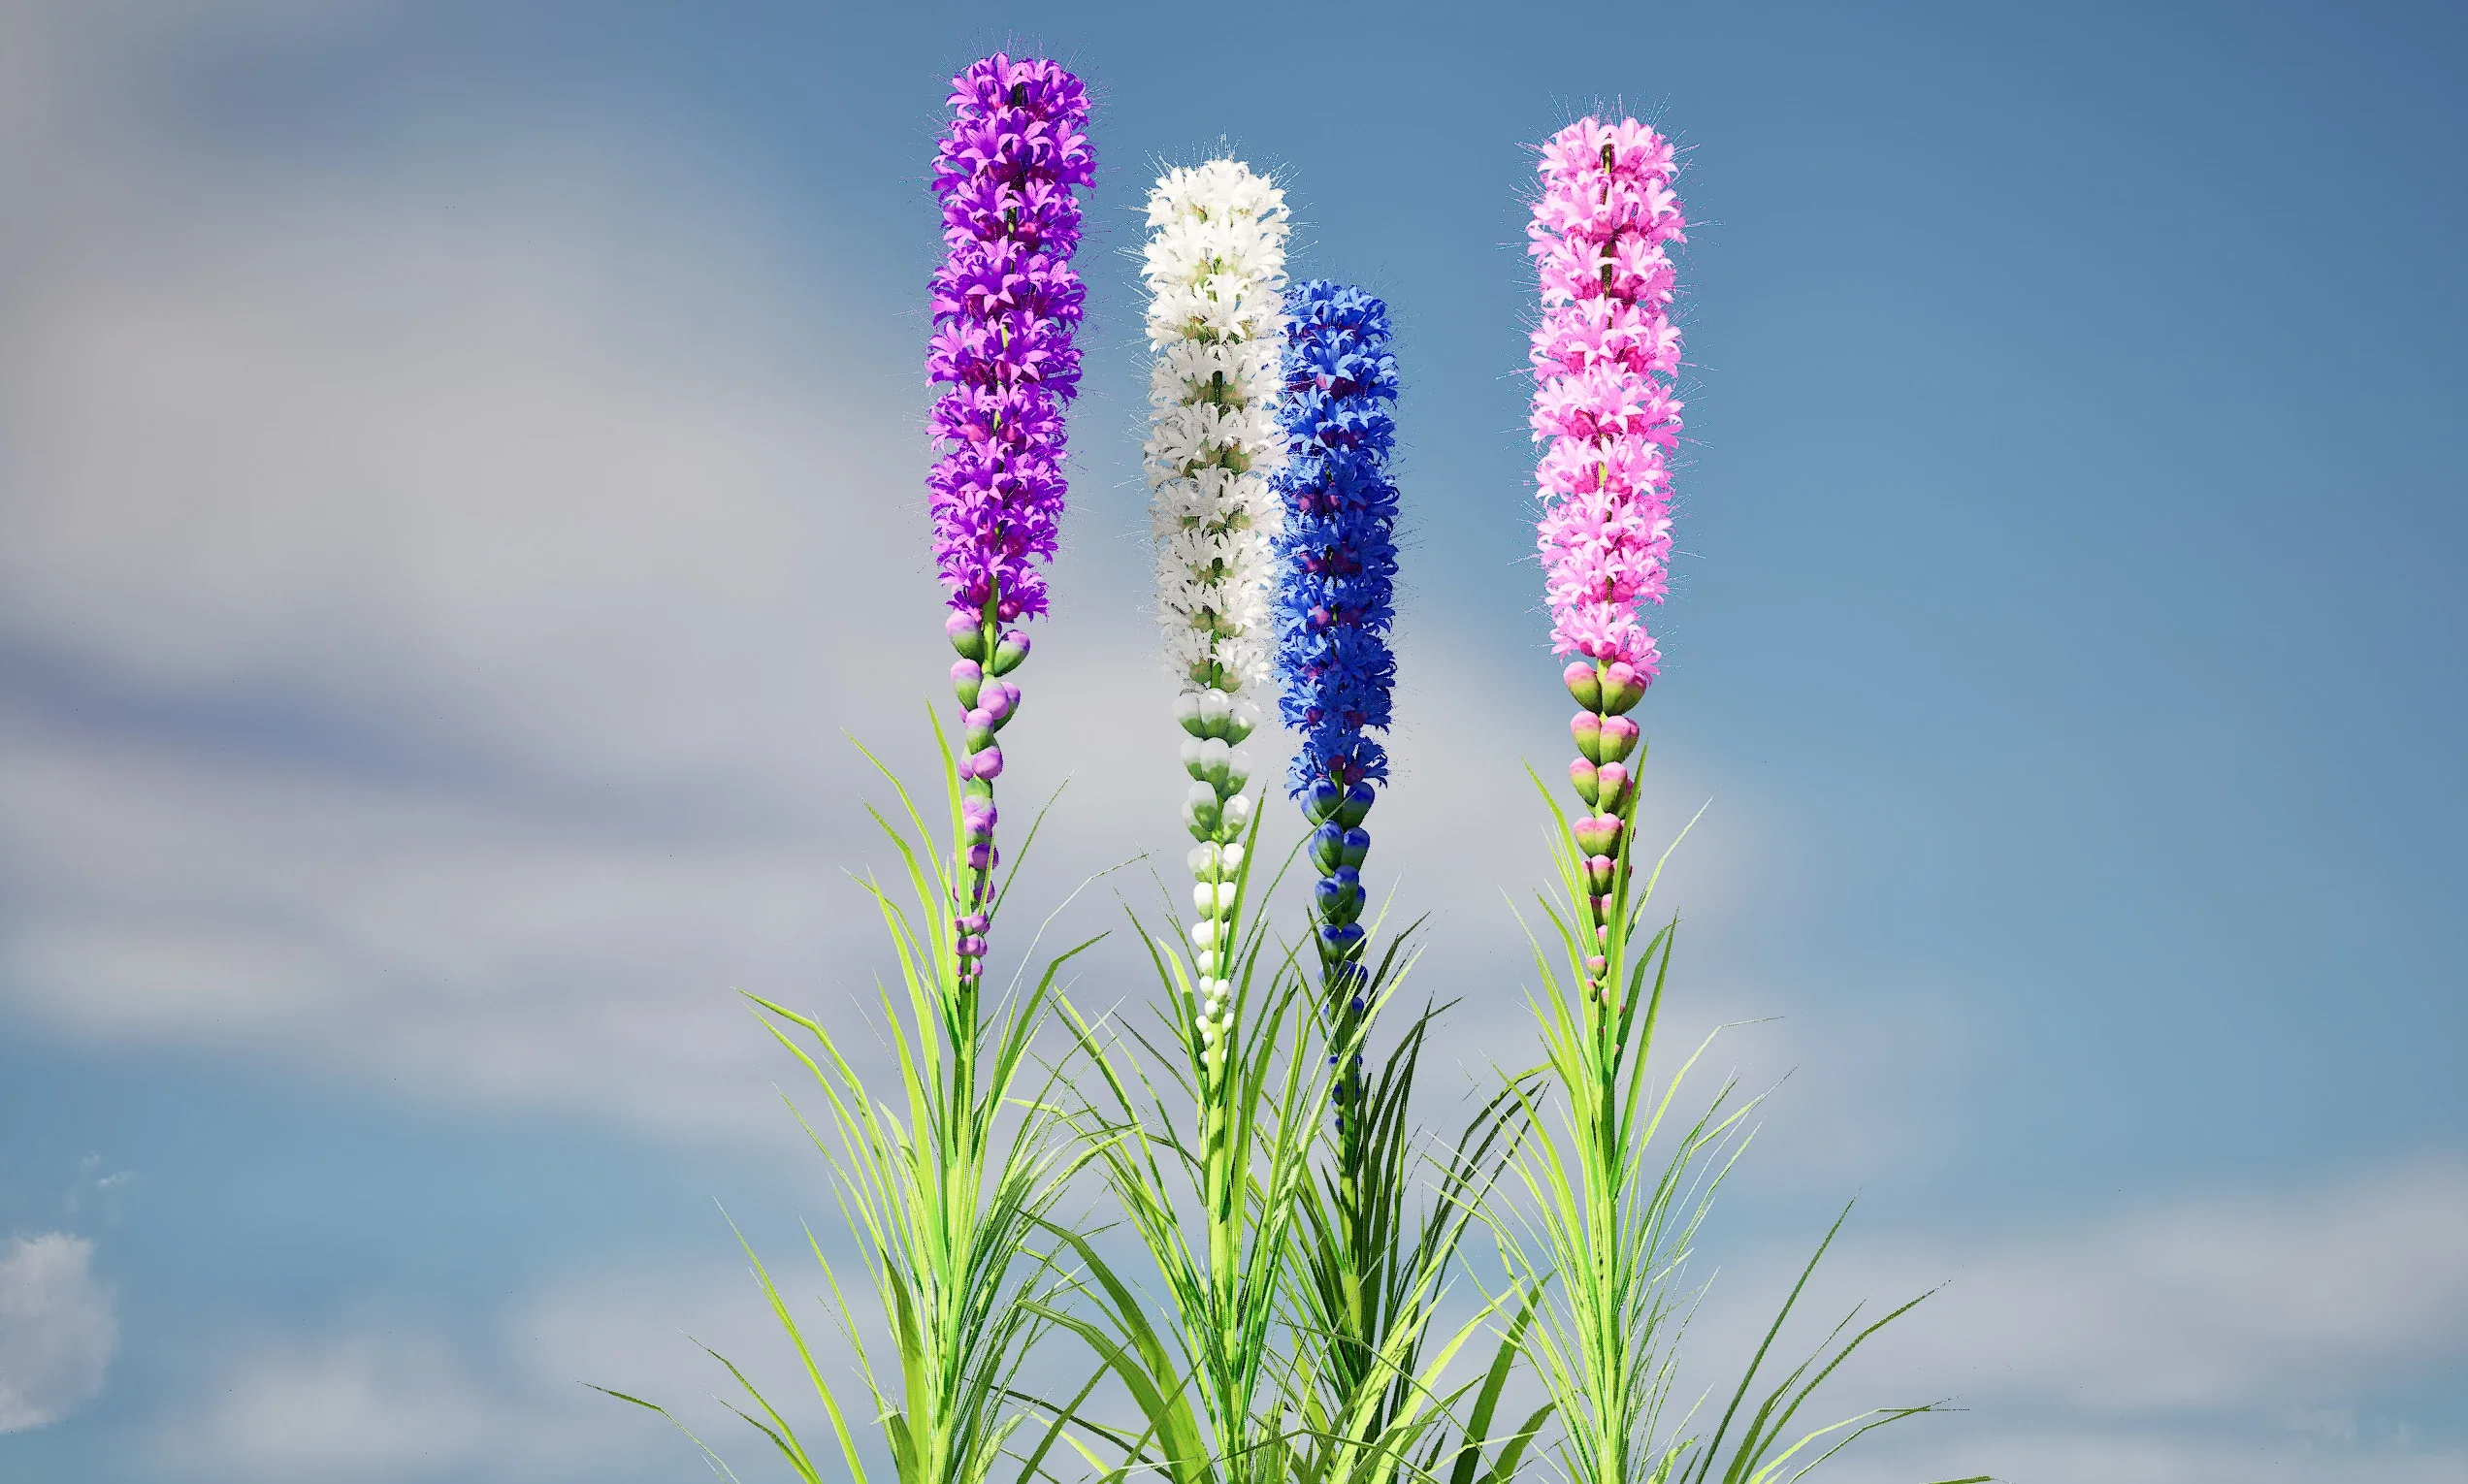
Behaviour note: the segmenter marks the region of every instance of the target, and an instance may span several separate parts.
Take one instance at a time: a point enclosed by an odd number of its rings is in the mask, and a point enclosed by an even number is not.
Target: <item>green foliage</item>
[[[1139,1294],[1083,1236],[1056,1232],[1086,1274],[1079,1293],[1087,1310],[1041,1307],[1043,1317],[1081,1336],[1132,1399],[1145,1427],[1137,1436],[1112,1438],[1119,1456],[1111,1465],[1086,1454],[1107,1481],[1135,1468],[1159,1469],[1177,1484],[1281,1480],[1288,1475],[1283,1391],[1291,1357],[1278,1346],[1283,1277],[1299,1220],[1299,1192],[1308,1185],[1314,1131],[1326,1107],[1326,1084],[1314,1077],[1309,1016],[1298,1002],[1302,982],[1291,952],[1269,958],[1263,936],[1240,930],[1232,979],[1234,1029],[1222,1057],[1204,1058],[1197,1025],[1202,1002],[1186,936],[1141,932],[1166,1001],[1157,1038],[1065,1008],[1083,1063],[1076,1080],[1088,1092],[1068,1116],[1163,1288],[1163,1315],[1153,1321]],[[1248,847],[1236,879],[1235,924],[1246,925],[1256,851]],[[1246,846],[1256,847],[1256,819]]]
[[[1425,1344],[1464,1238],[1521,1121],[1518,1100],[1505,1089],[1476,1113],[1453,1148],[1436,1159],[1415,1152],[1411,1102],[1428,1032],[1445,1008],[1424,1007],[1370,1080],[1343,1127],[1323,1134],[1321,1178],[1300,1192],[1306,1235],[1297,1251],[1295,1326],[1302,1368],[1299,1403],[1314,1442],[1304,1472],[1362,1484],[1434,1475],[1444,1454],[1474,1484],[1492,1409],[1477,1400],[1478,1416],[1460,1431],[1450,1407],[1424,1405],[1441,1380],[1424,1363]],[[1357,1052],[1407,966],[1399,955],[1413,927],[1392,941],[1369,984],[1371,1010],[1354,1027],[1322,999],[1331,1076]],[[1494,1404],[1515,1352],[1513,1339],[1501,1341],[1487,1384]],[[1428,1178],[1428,1195],[1415,1210],[1414,1195]],[[1501,1462],[1513,1468],[1513,1453],[1504,1444]],[[1447,1347],[1450,1354],[1470,1337],[1462,1332]]]
[[[806,1130],[827,1156],[889,1333],[889,1355],[869,1356],[834,1267],[809,1232],[832,1324],[856,1357],[863,1405],[827,1372],[807,1328],[741,1235],[756,1279],[829,1419],[826,1462],[730,1360],[747,1420],[803,1484],[831,1472],[867,1484],[858,1429],[880,1426],[899,1484],[985,1484],[1001,1468],[1029,1484],[1074,1457],[1097,1484],[1154,1473],[1170,1484],[1510,1484],[1542,1449],[1572,1484],[1778,1484],[1802,1477],[1868,1431],[1937,1406],[1893,1406],[1812,1427],[1802,1416],[1812,1396],[1865,1342],[1920,1300],[1863,1323],[1857,1307],[1777,1380],[1761,1378],[1842,1217],[1817,1245],[1708,1432],[1674,1395],[1681,1336],[1699,1296],[1681,1277],[1712,1198],[1742,1149],[1753,1104],[1727,1083],[1692,1113],[1678,1099],[1703,1044],[1658,1084],[1646,1075],[1675,951],[1677,920],[1648,921],[1647,906],[1669,853],[1641,877],[1630,868],[1635,791],[1625,805],[1607,933],[1583,940],[1585,863],[1546,788],[1562,892],[1542,898],[1533,1010],[1545,1059],[1505,1079],[1449,1147],[1419,1147],[1413,1090],[1439,1009],[1426,1005],[1358,1088],[1342,1133],[1329,1127],[1335,1090],[1413,965],[1415,925],[1388,940],[1360,991],[1271,942],[1250,891],[1260,822],[1248,832],[1231,914],[1233,1025],[1220,1055],[1203,1055],[1195,946],[1169,906],[1167,931],[1133,922],[1160,989],[1153,1024],[1086,1015],[1055,987],[1082,942],[989,1007],[956,967],[951,858],[890,770],[900,811],[873,816],[900,856],[904,890],[861,879],[893,939],[900,976],[879,995],[894,1087],[879,1097],[825,1024],[751,995],[764,1025],[815,1080],[827,1116]],[[1451,1327],[1440,1323],[1476,1229],[1495,1239],[1508,1280]],[[1032,1347],[1085,1345],[1094,1371],[1069,1398],[1023,1381]],[[1126,1241],[1104,1244],[1059,1208],[1084,1176],[1101,1181]],[[1051,1018],[1066,1033],[1066,1056],[1031,1078],[1033,1043]],[[1521,1366],[1539,1381],[1544,1403],[1520,1418],[1501,1415]],[[943,744],[949,842],[961,842],[959,779]],[[1089,1404],[1109,1382],[1128,1420]]]
[[[1433,1201],[1410,1213],[1416,1168],[1407,1109],[1433,1011],[1426,1010],[1370,1085],[1362,1135],[1349,1141],[1326,1133],[1334,1081],[1412,963],[1401,933],[1362,987],[1372,1014],[1332,1016],[1290,949],[1272,959],[1257,932],[1243,932],[1235,996],[1237,1042],[1216,1078],[1200,1054],[1187,941],[1144,932],[1166,1007],[1156,1035],[1075,1018],[1093,1094],[1076,1122],[1082,1138],[1100,1150],[1109,1187],[1163,1294],[1160,1313],[1084,1238],[1062,1236],[1087,1277],[1087,1317],[1056,1310],[1052,1321],[1080,1334],[1134,1403],[1139,1431],[1083,1429],[1111,1444],[1112,1460],[1083,1451],[1108,1484],[1134,1469],[1161,1471],[1179,1483],[1370,1484],[1449,1470],[1452,1484],[1505,1484],[1540,1420],[1501,1442],[1486,1464],[1487,1431],[1511,1369],[1522,1313],[1480,1379],[1448,1389],[1444,1377],[1457,1354],[1483,1335],[1497,1307],[1487,1304],[1445,1336],[1431,1330],[1481,1186],[1499,1168],[1514,1100],[1504,1092],[1481,1111],[1438,1172]],[[1238,898],[1249,894],[1249,850]],[[1454,1411],[1471,1395],[1471,1421]]]
[[[1537,1300],[1522,1349],[1546,1393],[1557,1426],[1553,1451],[1573,1484],[1773,1484],[1806,1450],[1834,1441],[1788,1477],[1796,1479],[1874,1426],[1935,1409],[1932,1405],[1882,1409],[1793,1436],[1788,1430],[1812,1392],[1864,1341],[1920,1301],[1914,1300],[1843,1339],[1850,1318],[1751,1410],[1737,1437],[1730,1431],[1817,1262],[1813,1256],[1739,1381],[1720,1425],[1705,1438],[1686,1431],[1693,1407],[1665,1427],[1675,1385],[1679,1339],[1695,1303],[1680,1274],[1714,1194],[1744,1145],[1745,1105],[1726,1082],[1694,1117],[1673,1113],[1681,1086],[1705,1048],[1701,1043],[1652,1097],[1646,1072],[1669,979],[1678,922],[1647,923],[1646,908],[1670,851],[1640,881],[1631,861],[1636,792],[1624,807],[1609,917],[1600,952],[1608,968],[1589,974],[1579,929],[1585,860],[1550,790],[1534,779],[1550,814],[1562,896],[1540,900],[1561,953],[1532,937],[1542,991],[1532,1004],[1546,1054],[1546,1080],[1561,1095],[1561,1116],[1516,1147],[1510,1162],[1521,1200],[1513,1210],[1489,1210],[1513,1283]]]
[[[881,1365],[867,1352],[833,1266],[809,1232],[840,1335],[855,1354],[870,1418],[880,1424],[899,1484],[983,1484],[1023,1417],[1015,1406],[1017,1373],[1050,1310],[1040,1301],[1056,1281],[1035,1247],[1050,1211],[1090,1151],[1058,1139],[1059,1121],[1041,1084],[1032,1098],[1020,1096],[1033,1040],[1055,1001],[1055,977],[1093,938],[1054,957],[1031,986],[985,1007],[956,971],[952,859],[961,840],[959,778],[938,723],[949,814],[943,850],[905,787],[868,752],[897,795],[906,828],[868,809],[903,861],[906,899],[871,877],[861,879],[891,935],[899,961],[899,987],[881,990],[882,1027],[897,1077],[894,1099],[876,1096],[828,1027],[769,1000],[749,995],[768,1030],[812,1076],[827,1111],[829,1138],[796,1115],[834,1169],[843,1214],[862,1249],[894,1352]],[[864,1484],[866,1473],[843,1395],[819,1362],[804,1327],[749,1243],[745,1249],[763,1293],[824,1406],[848,1477]],[[826,1471],[805,1440],[735,1366],[717,1354],[754,1407],[732,1409],[764,1435],[803,1484],[821,1484]],[[609,1394],[669,1415],[647,1401]],[[696,1438],[717,1469],[727,1468]]]

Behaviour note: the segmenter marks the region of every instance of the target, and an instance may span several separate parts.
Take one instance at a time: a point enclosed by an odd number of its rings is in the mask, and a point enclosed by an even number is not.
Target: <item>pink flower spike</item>
[[[1659,654],[1637,617],[1639,602],[1661,602],[1667,590],[1669,478],[1661,453],[1674,446],[1682,425],[1672,382],[1679,363],[1681,338],[1667,314],[1674,284],[1666,243],[1684,241],[1685,219],[1671,184],[1676,169],[1671,142],[1632,117],[1609,124],[1588,116],[1560,131],[1539,150],[1542,194],[1534,204],[1529,234],[1544,313],[1530,341],[1537,383],[1531,421],[1537,439],[1548,443],[1537,472],[1544,511],[1538,528],[1554,625],[1554,653],[1628,664],[1640,691],[1658,672]]]

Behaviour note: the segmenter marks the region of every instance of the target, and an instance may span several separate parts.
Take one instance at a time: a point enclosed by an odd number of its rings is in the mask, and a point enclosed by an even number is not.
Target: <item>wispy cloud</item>
[[[2194,1196],[2079,1227],[2002,1242],[1952,1264],[1942,1310],[1897,1339],[1906,1352],[1984,1396],[2023,1394],[2094,1412],[2124,1414],[2251,1407],[2284,1408],[2390,1382],[2430,1362],[2468,1360],[2468,1166],[2443,1161],[2286,1190]]]
[[[55,1423],[100,1394],[119,1337],[113,1293],[92,1272],[93,1243],[84,1238],[54,1232],[12,1240],[0,1258],[0,1433],[22,1431]]]
[[[758,1049],[726,989],[815,986],[835,948],[840,797],[854,775],[837,730],[880,720],[886,671],[930,654],[931,625],[905,650],[869,622],[890,605],[931,611],[922,543],[901,542],[914,410],[791,341],[829,328],[720,192],[655,147],[593,152],[542,120],[471,171],[431,160],[380,177],[220,152],[150,113],[125,16],[45,10],[15,16],[13,40],[49,50],[38,72],[80,81],[18,100],[41,148],[5,161],[14,203],[0,282],[12,333],[0,349],[0,877],[8,902],[0,1004],[82,1035],[204,1041],[441,1090],[622,1107],[654,1122],[710,1122]]]
[[[601,1384],[663,1403],[731,1459],[757,1459],[770,1448],[711,1399],[735,1387],[697,1341],[744,1364],[793,1422],[822,1424],[819,1411],[749,1274],[720,1268],[602,1269],[557,1279],[462,1331],[404,1309],[368,1305],[320,1328],[255,1337],[210,1357],[218,1382],[156,1426],[146,1445],[158,1477],[183,1481],[395,1481],[670,1477],[698,1469],[695,1447],[658,1418],[588,1388]]]
[[[1989,1471],[2029,1484],[2081,1479],[2225,1481],[2468,1478],[2468,1456],[2438,1433],[2443,1416],[2411,1417],[2426,1381],[2468,1365],[2468,1164],[2434,1158],[2277,1188],[2210,1189],[1971,1240],[1851,1231],[1822,1272],[1813,1312],[1857,1296],[1896,1303],[1936,1287],[1938,1293],[1877,1339],[1832,1390],[1830,1418],[1867,1403],[1953,1398],[1962,1416],[1900,1424],[1835,1476],[1849,1481]],[[1793,1255],[1774,1253],[1723,1273],[1698,1327],[1705,1361],[1736,1364]]]

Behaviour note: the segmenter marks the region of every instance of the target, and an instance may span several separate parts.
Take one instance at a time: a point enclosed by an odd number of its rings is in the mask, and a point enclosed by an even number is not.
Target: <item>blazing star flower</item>
[[[1563,129],[1542,151],[1542,196],[1534,204],[1530,250],[1539,266],[1543,315],[1530,341],[1537,385],[1531,424],[1537,438],[1550,443],[1537,472],[1545,512],[1539,526],[1557,653],[1628,663],[1650,683],[1660,664],[1655,643],[1637,619],[1637,602],[1662,600],[1670,543],[1670,479],[1664,457],[1682,426],[1669,381],[1679,362],[1680,337],[1667,314],[1675,282],[1666,244],[1685,241],[1683,215],[1670,186],[1674,168],[1670,142],[1632,118],[1608,126],[1589,117]]]
[[[1288,792],[1300,796],[1323,779],[1341,790],[1387,776],[1385,750],[1366,732],[1386,729],[1395,665],[1385,638],[1393,619],[1397,492],[1384,468],[1396,435],[1387,404],[1398,395],[1385,304],[1357,289],[1315,279],[1290,291],[1283,361],[1284,398],[1278,420],[1287,436],[1287,463],[1271,481],[1284,505],[1277,608],[1283,722],[1306,736],[1289,773]]]
[[[1157,556],[1157,605],[1170,666],[1180,685],[1174,713],[1187,734],[1182,758],[1193,781],[1185,809],[1185,825],[1200,843],[1190,855],[1196,916],[1192,935],[1200,1001],[1195,1020],[1204,1065],[1218,1068],[1232,1028],[1233,918],[1250,800],[1244,792],[1251,758],[1236,747],[1257,726],[1257,707],[1236,694],[1267,679],[1270,630],[1267,603],[1281,507],[1267,481],[1282,462],[1283,443],[1276,419],[1287,212],[1280,189],[1240,162],[1221,158],[1161,176],[1150,197],[1145,276],[1152,297],[1146,327],[1154,357],[1151,380],[1152,432],[1144,449]]]
[[[1372,785],[1388,774],[1384,748],[1367,733],[1389,726],[1396,666],[1386,639],[1393,616],[1398,492],[1385,468],[1396,435],[1390,411],[1398,387],[1386,306],[1359,289],[1315,279],[1289,291],[1283,361],[1284,394],[1278,420],[1287,438],[1287,463],[1271,480],[1284,506],[1284,526],[1277,543],[1280,576],[1276,599],[1283,722],[1305,735],[1287,783],[1315,828],[1308,848],[1320,876],[1314,897],[1323,985],[1341,1043],[1353,1039],[1366,1010],[1360,869],[1371,843],[1363,824],[1374,798]],[[1331,1088],[1340,1129],[1360,1093],[1359,1050]]]
[[[1664,600],[1671,541],[1669,450],[1675,446],[1681,404],[1671,394],[1681,339],[1668,313],[1676,282],[1667,244],[1685,242],[1683,214],[1670,185],[1675,170],[1671,143],[1632,118],[1608,126],[1589,116],[1562,130],[1541,150],[1542,196],[1534,203],[1529,250],[1538,263],[1542,318],[1532,336],[1531,358],[1538,384],[1530,422],[1536,437],[1549,444],[1537,469],[1544,512],[1538,526],[1556,654],[1576,656],[1562,677],[1581,708],[1571,724],[1579,758],[1570,766],[1573,786],[1591,811],[1573,824],[1587,891],[1589,994],[1607,1009],[1613,1004],[1604,949],[1621,887],[1624,832],[1634,790],[1628,759],[1640,740],[1638,725],[1627,717],[1658,673],[1660,653],[1638,617],[1637,604]]]
[[[1055,555],[1064,500],[1062,405],[1076,394],[1081,359],[1071,338],[1083,312],[1084,289],[1068,264],[1082,226],[1074,189],[1091,181],[1095,163],[1084,131],[1089,108],[1080,80],[1050,61],[994,55],[973,64],[953,80],[951,129],[938,149],[931,184],[942,204],[947,256],[931,282],[932,334],[926,363],[930,379],[947,387],[928,422],[942,452],[927,478],[937,566],[953,610],[946,630],[960,657],[951,675],[962,715],[964,798],[956,873],[958,904],[954,943],[962,985],[973,990],[984,957],[996,853],[992,785],[1004,762],[994,737],[1017,710],[1022,693],[1003,677],[1024,661],[1030,642],[1013,624],[1048,611],[1043,565]]]

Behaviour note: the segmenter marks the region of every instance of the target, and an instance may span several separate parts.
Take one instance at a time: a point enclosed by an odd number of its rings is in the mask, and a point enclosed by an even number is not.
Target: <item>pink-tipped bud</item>
[[[1571,735],[1579,753],[1587,759],[1599,763],[1602,759],[1600,753],[1602,719],[1590,711],[1580,711],[1572,720],[1570,726]]]
[[[1600,683],[1600,710],[1607,714],[1622,714],[1632,709],[1642,698],[1649,680],[1625,661],[1615,661],[1603,668]]]
[[[1006,682],[999,681],[983,689],[978,706],[989,715],[996,726],[1008,721],[1016,710],[1021,694],[1018,688]]]
[[[1578,796],[1590,806],[1595,805],[1598,797],[1598,781],[1597,766],[1592,762],[1582,758],[1572,760],[1569,768],[1571,781]]]
[[[1592,800],[1603,813],[1617,814],[1625,799],[1631,781],[1628,768],[1621,762],[1611,762],[1602,766],[1597,773],[1597,796]]]
[[[989,930],[990,919],[985,914],[972,914],[956,919],[955,926],[960,934],[981,936]]]
[[[984,780],[990,780],[999,777],[1003,768],[1003,756],[998,746],[986,745],[974,752],[968,760],[971,777]]]
[[[1608,893],[1614,882],[1615,861],[1607,855],[1597,855],[1588,858],[1585,867],[1588,885],[1595,893]]]
[[[983,706],[966,712],[964,719],[964,744],[972,752],[980,751],[991,745],[997,722]]]
[[[955,693],[963,708],[974,708],[978,702],[982,672],[977,661],[961,660],[955,662],[950,673]]]
[[[1563,680],[1570,694],[1578,705],[1589,712],[1600,711],[1602,694],[1595,664],[1578,661],[1568,665],[1564,671]]]
[[[982,622],[978,615],[965,612],[954,612],[947,619],[945,627],[947,635],[955,648],[963,659],[981,662],[986,659]]]
[[[989,945],[987,939],[980,935],[968,935],[958,939],[956,946],[957,951],[961,956],[980,959],[987,955]]]
[[[991,673],[997,676],[1008,674],[1027,658],[1031,645],[1029,637],[1020,629],[1011,629],[1001,635],[989,664]]]
[[[1623,715],[1601,718],[1594,759],[1600,764],[1624,760],[1635,748],[1640,736],[1640,729],[1635,722]]]
[[[1585,958],[1584,963],[1588,975],[1598,978],[1607,972],[1608,967],[1607,959],[1600,955],[1593,955]]]
[[[1605,856],[1614,854],[1621,826],[1617,817],[1604,815],[1579,818],[1572,826],[1572,832],[1578,847],[1586,856]]]

